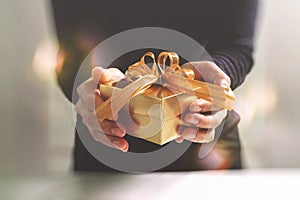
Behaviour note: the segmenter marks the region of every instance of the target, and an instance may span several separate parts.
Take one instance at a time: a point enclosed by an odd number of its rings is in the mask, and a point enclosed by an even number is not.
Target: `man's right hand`
[[[93,112],[95,109],[97,107],[103,103],[103,99],[101,96],[100,92],[97,88],[97,84],[107,84],[112,81],[118,81],[126,77],[124,75],[118,68],[113,68],[105,69],[101,67],[95,67],[92,71],[92,77],[85,81],[77,88],[77,92],[79,96],[79,99],[76,105],[76,111],[82,116],[82,120],[85,125],[88,129],[92,136],[95,140],[102,143],[106,145],[120,150],[126,152],[129,146],[127,141],[123,138],[126,133],[125,127],[114,121],[104,120],[101,124],[98,120],[96,116]]]

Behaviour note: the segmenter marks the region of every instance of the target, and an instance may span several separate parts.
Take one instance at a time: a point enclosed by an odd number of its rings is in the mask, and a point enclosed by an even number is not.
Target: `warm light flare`
[[[57,41],[48,39],[40,42],[35,52],[33,59],[33,69],[36,75],[40,78],[44,80],[50,80],[54,77],[54,73],[59,60],[57,59],[58,49]],[[62,62],[61,60],[60,63]]]
[[[259,116],[264,117],[270,115],[275,108],[277,103],[278,97],[278,92],[276,86],[271,82],[265,82],[260,84],[256,84],[252,86],[243,94],[236,98],[238,99],[238,100],[236,104],[235,109],[239,112],[242,117],[242,124],[243,128],[247,128],[252,122],[255,116]]]

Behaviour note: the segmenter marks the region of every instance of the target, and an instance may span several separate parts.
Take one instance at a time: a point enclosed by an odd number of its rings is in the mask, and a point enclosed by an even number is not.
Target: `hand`
[[[79,99],[76,105],[76,111],[82,116],[82,120],[84,124],[88,129],[92,136],[95,140],[102,143],[106,145],[120,150],[126,152],[129,146],[127,141],[123,138],[126,133],[125,127],[118,123],[118,124],[114,121],[104,120],[101,124],[98,120],[95,114],[93,113],[94,109],[103,103],[103,99],[101,96],[100,92],[97,88],[98,83],[104,84],[108,84],[109,81],[119,81],[125,77],[123,73],[119,69],[113,68],[106,69],[99,67],[95,67],[92,71],[92,77],[87,80],[83,83],[77,88],[77,92],[79,96]]]
[[[175,140],[180,143],[185,139],[193,142],[200,143],[210,141],[213,139],[215,130],[221,123],[227,114],[227,110],[212,104],[206,100],[200,99],[195,99],[188,107],[187,112],[184,117],[185,122],[190,125],[185,127],[181,132],[181,136]],[[195,79],[203,81],[208,82],[221,86],[226,87],[230,87],[231,82],[229,77],[214,63],[209,61],[203,62],[195,62],[187,63],[182,66],[183,68],[187,67],[193,69],[195,73]]]

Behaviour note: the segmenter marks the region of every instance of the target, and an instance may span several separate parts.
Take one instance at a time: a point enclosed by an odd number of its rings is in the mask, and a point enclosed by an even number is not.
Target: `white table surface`
[[[249,199],[253,200],[260,199],[282,199],[286,200],[295,199],[300,200],[300,170],[292,169],[266,169],[262,170],[223,171],[187,172],[154,173],[142,174],[127,174],[123,173],[111,174],[106,173],[88,174],[44,175],[0,176],[0,199],[6,200],[13,199],[28,199],[32,200],[36,199],[40,200],[47,199],[94,199],[107,200],[112,199],[116,200],[139,199],[144,200],[151,199],[180,199],[184,200],[191,199],[234,199],[245,200]]]

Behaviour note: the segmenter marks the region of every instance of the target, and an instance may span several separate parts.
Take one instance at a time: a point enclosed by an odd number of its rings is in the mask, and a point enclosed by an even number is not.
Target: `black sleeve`
[[[231,6],[235,6],[231,8],[227,8],[231,11],[226,14],[226,9],[222,16],[221,15],[223,23],[218,25],[219,29],[217,31],[220,33],[212,44],[213,51],[211,53],[213,60],[231,79],[231,85],[232,89],[234,89],[241,85],[244,81],[246,76],[250,71],[253,65],[253,55],[252,57],[256,16],[257,12],[258,0],[233,0]]]
[[[61,68],[57,72],[57,81],[68,100],[72,101],[73,88],[76,76],[80,66],[84,59],[87,55],[89,51],[81,49],[78,45],[78,22],[80,25],[80,14],[76,13],[76,9],[69,8],[71,6],[80,7],[75,3],[78,1],[70,2],[71,1],[52,0],[51,5],[55,22],[57,37],[59,44],[60,52],[62,52],[64,59]]]
[[[257,4],[257,0],[203,0],[201,5],[204,9],[208,9],[210,14],[206,17],[200,13],[201,20],[208,21],[203,28],[207,30],[209,37],[205,38],[208,41],[207,48],[212,57],[214,62],[231,78],[233,90],[242,83],[249,72],[253,64],[252,54],[253,50],[253,41]],[[65,53],[65,58],[62,69],[57,75],[58,83],[69,100],[72,100],[72,95],[73,87],[76,75],[81,63],[89,51],[83,48],[78,45],[78,34],[82,30],[87,30],[98,35],[97,30],[102,29],[96,20],[90,20],[99,18],[97,10],[91,10],[94,6],[103,3],[98,1],[88,1],[90,5],[85,1],[51,0],[52,4],[54,16],[56,23],[57,34],[61,50]],[[105,26],[108,36],[114,32],[114,27],[112,23]],[[182,24],[182,26],[186,27],[190,32],[195,31],[195,27]],[[96,27],[96,30],[91,30],[88,24],[92,21],[97,24],[90,27]],[[98,44],[102,40],[98,38],[94,40],[94,44]],[[88,26],[88,29],[82,26]]]

